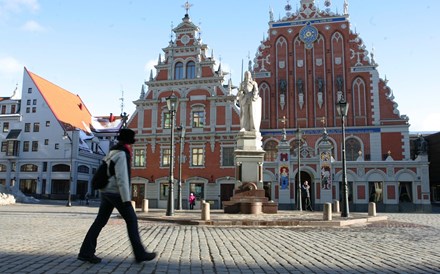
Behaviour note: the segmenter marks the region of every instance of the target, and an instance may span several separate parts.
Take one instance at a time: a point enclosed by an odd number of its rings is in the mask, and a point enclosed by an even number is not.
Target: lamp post
[[[345,136],[345,117],[347,116],[348,112],[349,105],[346,101],[344,97],[342,97],[338,103],[336,105],[337,111],[339,116],[340,115],[341,116],[342,132],[342,183],[343,193],[342,206],[341,217],[348,217],[349,215],[348,191],[348,188],[346,172],[346,159]]]
[[[296,136],[298,143],[297,162],[298,160],[298,182],[297,191],[298,195],[297,210],[302,211],[302,202],[301,183],[301,172],[300,167],[301,163],[300,159],[301,147],[301,143],[302,133],[298,127],[298,129],[296,135]]]
[[[179,168],[179,176],[178,187],[177,196],[178,194],[177,200],[177,204],[176,209],[178,210],[182,209],[182,197],[181,193],[182,179],[182,160],[183,156],[185,132],[186,130],[184,126],[180,125],[177,129],[181,131],[180,139],[180,143]]]
[[[177,110],[178,104],[178,98],[173,94],[166,98],[167,105],[170,115],[171,128],[170,151],[170,158],[169,181],[169,190],[167,203],[167,207],[166,216],[173,216],[174,214],[174,195],[173,187],[174,175],[173,171],[174,167],[174,125],[175,127],[174,118],[175,114]]]
[[[66,131],[65,130],[63,137],[63,139],[69,139],[71,151],[70,149],[70,166],[69,179],[68,198],[66,205],[67,207],[71,207],[72,206],[71,191],[72,181],[73,157],[73,141]]]

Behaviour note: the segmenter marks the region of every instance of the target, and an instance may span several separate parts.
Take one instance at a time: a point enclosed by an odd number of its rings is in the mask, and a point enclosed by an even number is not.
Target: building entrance
[[[234,192],[234,190],[235,184],[221,184],[220,195],[220,199],[221,199],[220,203],[220,207],[223,208],[223,202],[225,201],[229,201],[232,196],[233,196]]]

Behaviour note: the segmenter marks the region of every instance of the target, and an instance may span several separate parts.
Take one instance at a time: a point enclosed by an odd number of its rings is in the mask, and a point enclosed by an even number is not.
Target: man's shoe
[[[77,259],[79,260],[88,262],[94,264],[100,263],[102,260],[102,259],[98,257],[95,255],[94,255],[90,257],[86,257],[79,255],[78,255]]]
[[[146,261],[150,261],[154,259],[156,257],[156,253],[154,252],[149,253],[147,252],[145,256],[139,259],[136,259],[136,262],[139,263]]]

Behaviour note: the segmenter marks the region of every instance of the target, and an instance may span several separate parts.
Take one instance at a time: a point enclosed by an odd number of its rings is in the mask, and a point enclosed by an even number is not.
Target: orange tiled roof
[[[31,72],[25,68],[26,71],[35,84],[55,116],[66,129],[67,130],[72,130],[71,126],[82,130],[85,132],[90,133],[91,119],[92,117],[89,111],[79,96],[72,93],[58,86]]]

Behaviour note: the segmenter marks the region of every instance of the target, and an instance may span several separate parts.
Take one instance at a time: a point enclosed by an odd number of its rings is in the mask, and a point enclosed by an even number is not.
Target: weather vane
[[[193,5],[194,4],[190,4],[189,1],[186,1],[184,5],[181,7],[185,8],[186,12],[186,14],[189,14],[189,10]]]

